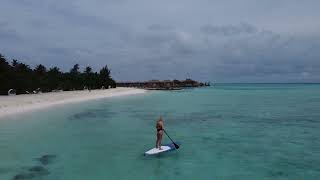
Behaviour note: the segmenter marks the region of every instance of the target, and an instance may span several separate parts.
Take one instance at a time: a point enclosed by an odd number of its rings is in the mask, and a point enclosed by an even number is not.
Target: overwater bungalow
[[[118,82],[116,83],[117,87],[130,87],[141,88],[151,90],[180,90],[183,88],[188,88],[205,86],[205,84],[200,82],[195,81],[191,79],[186,79],[186,80],[179,81],[181,80],[153,80],[141,82]]]

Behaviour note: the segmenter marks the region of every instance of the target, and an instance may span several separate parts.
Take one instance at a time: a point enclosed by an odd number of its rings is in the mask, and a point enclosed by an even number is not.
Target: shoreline
[[[38,110],[57,105],[72,103],[76,103],[86,101],[101,99],[112,97],[116,97],[130,95],[141,94],[146,92],[146,90],[139,89],[133,88],[126,88],[120,87],[118,88],[109,89],[103,90],[90,90],[92,91],[85,90],[71,91],[53,92],[38,94],[27,94],[12,96],[0,96],[0,119],[9,116],[22,113],[27,112]]]

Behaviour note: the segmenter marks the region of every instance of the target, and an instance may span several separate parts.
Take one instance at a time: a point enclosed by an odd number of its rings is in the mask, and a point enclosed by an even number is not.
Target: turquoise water
[[[210,88],[191,89],[173,92],[153,92],[135,96],[121,97],[88,102],[80,104],[70,104],[0,120],[0,180],[23,179],[73,180],[128,179],[132,180],[151,179],[157,179],[192,180],[196,179],[239,180],[316,180],[320,178],[320,85],[314,84],[219,84]],[[155,121],[160,114],[164,117],[166,130],[172,138],[182,143],[180,150],[153,157],[144,157],[143,152],[153,147],[155,142]],[[163,142],[169,142],[169,138],[165,138]]]

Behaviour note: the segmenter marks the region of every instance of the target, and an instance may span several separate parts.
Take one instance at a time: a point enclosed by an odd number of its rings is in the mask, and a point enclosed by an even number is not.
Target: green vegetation
[[[110,69],[106,66],[102,68],[99,72],[93,72],[91,67],[86,67],[84,71],[80,72],[79,64],[74,65],[72,69],[68,72],[61,72],[59,68],[55,67],[48,69],[43,65],[39,64],[33,70],[29,66],[14,59],[10,64],[1,53],[0,56],[0,95],[6,95],[9,89],[15,89],[17,94],[24,94],[30,92],[36,91],[49,92],[55,90],[82,90],[85,86],[89,89],[99,89],[103,87],[107,88],[109,87],[115,87],[116,85],[115,81],[112,79]]]

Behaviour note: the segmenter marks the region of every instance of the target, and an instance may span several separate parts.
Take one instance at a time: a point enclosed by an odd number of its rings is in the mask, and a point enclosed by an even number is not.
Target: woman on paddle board
[[[162,150],[161,145],[161,143],[163,135],[164,127],[164,123],[162,117],[160,116],[161,117],[157,120],[156,127],[157,133],[156,148],[159,148],[157,149]]]

